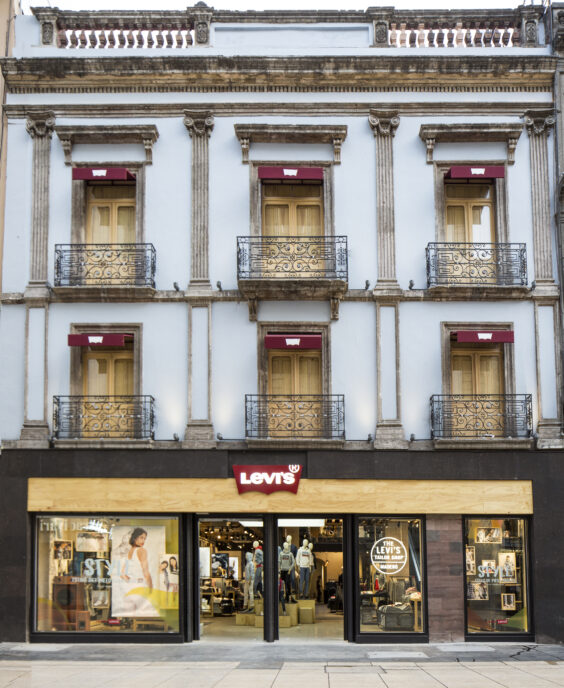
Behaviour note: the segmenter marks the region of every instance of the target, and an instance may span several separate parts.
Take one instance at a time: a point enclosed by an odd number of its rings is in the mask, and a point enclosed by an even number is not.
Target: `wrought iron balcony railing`
[[[523,286],[527,285],[527,261],[525,244],[517,243],[429,243],[426,249],[427,277],[428,287],[443,286]]]
[[[55,286],[62,287],[91,286],[120,286],[155,287],[156,253],[153,244],[56,244],[55,249]]]
[[[245,395],[246,408],[245,413],[246,437],[250,439],[284,438],[299,439],[345,439],[344,395]]]
[[[348,261],[347,240],[346,236],[320,237],[297,237],[293,236],[275,237],[261,237],[239,236],[237,240],[237,253],[238,279],[313,279],[317,278],[348,281]]]
[[[54,434],[57,439],[149,439],[154,437],[154,398],[148,395],[136,396],[75,396],[54,396],[53,422]]]
[[[433,439],[468,438],[481,439],[498,438],[529,438],[532,433],[532,401],[530,394],[485,394],[483,395],[433,395],[430,400],[431,410],[431,433]]]

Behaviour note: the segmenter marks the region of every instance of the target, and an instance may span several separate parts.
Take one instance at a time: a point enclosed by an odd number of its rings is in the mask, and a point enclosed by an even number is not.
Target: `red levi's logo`
[[[279,491],[286,491],[297,494],[302,469],[301,465],[296,464],[294,465],[245,465],[233,466],[233,471],[239,494],[252,491],[256,491],[268,494]]]

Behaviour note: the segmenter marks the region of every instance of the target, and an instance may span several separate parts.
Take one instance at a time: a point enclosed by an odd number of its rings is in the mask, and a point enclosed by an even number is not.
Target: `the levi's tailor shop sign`
[[[302,465],[234,465],[233,470],[239,494],[251,491],[256,491],[268,494],[279,491],[286,491],[297,494],[299,482],[302,470]]]
[[[389,575],[399,573],[405,566],[407,562],[407,551],[403,543],[398,539],[391,537],[387,537],[377,540],[374,544],[371,551],[371,559],[372,563],[378,572]]]

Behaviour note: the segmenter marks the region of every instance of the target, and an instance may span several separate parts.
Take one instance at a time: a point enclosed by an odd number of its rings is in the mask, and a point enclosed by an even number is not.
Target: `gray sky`
[[[284,9],[329,9],[342,10],[365,9],[369,6],[392,6],[398,9],[469,9],[514,8],[524,4],[529,5],[533,4],[542,5],[543,0],[391,0],[383,2],[376,0],[206,0],[208,5],[218,9],[243,10],[252,9],[261,10]],[[63,9],[85,10],[106,9],[184,9],[188,6],[196,4],[196,0],[183,1],[179,0],[22,0],[23,12],[28,12],[30,6],[51,6]]]

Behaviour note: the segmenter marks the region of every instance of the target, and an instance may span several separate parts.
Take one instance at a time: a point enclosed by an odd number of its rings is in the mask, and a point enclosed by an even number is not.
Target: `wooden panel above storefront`
[[[298,493],[278,492],[268,495],[256,492],[239,495],[234,478],[218,479],[29,478],[28,483],[28,512],[127,512],[150,513],[184,512],[225,513],[291,513],[424,514],[473,514],[496,515],[533,513],[532,484],[529,480],[361,480],[305,479],[300,482]]]

